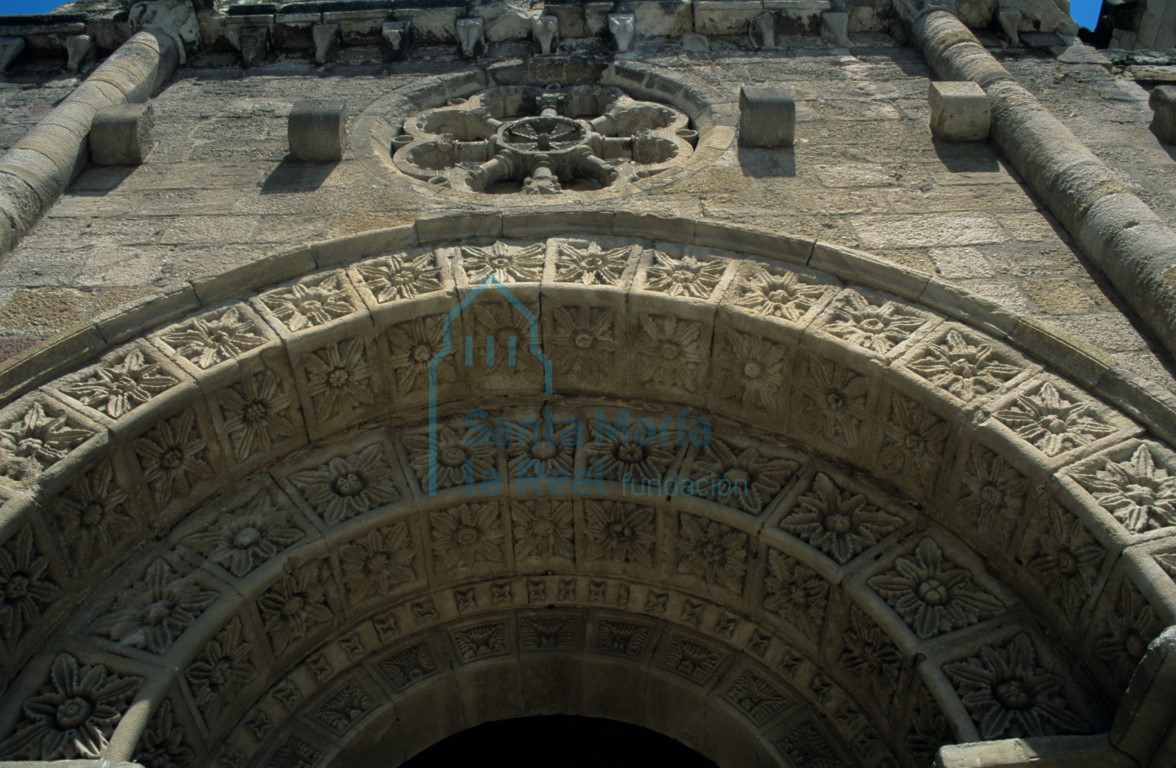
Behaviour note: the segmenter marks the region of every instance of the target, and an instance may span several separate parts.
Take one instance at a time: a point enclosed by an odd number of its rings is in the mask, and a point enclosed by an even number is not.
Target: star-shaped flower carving
[[[645,287],[649,290],[671,295],[702,299],[708,298],[721,279],[727,267],[726,260],[715,258],[700,258],[692,256],[677,258],[656,250],[652,254],[652,262],[648,268]]]
[[[927,323],[927,319],[894,302],[886,301],[878,306],[856,292],[848,292],[842,300],[831,308],[830,319],[824,329],[829,333],[878,354],[885,354],[902,342]]]
[[[324,278],[309,279],[261,295],[261,300],[290,331],[298,331],[321,325],[354,312],[355,308],[349,295],[342,288],[342,278],[337,275],[330,275]]]
[[[358,264],[355,268],[361,279],[380,303],[413,298],[418,295],[442,289],[441,271],[435,264],[435,258],[432,252],[414,256],[404,255],[389,256]]]
[[[753,314],[781,319],[796,324],[832,290],[831,286],[806,283],[797,273],[756,266],[744,277],[738,285],[734,302],[735,306],[748,310]]]
[[[546,250],[546,243],[538,243],[526,246],[512,246],[500,241],[488,246],[462,246],[461,251],[462,266],[471,284],[481,283],[491,276],[500,283],[539,282],[542,276]]]
[[[1004,362],[994,353],[992,345],[983,343],[971,344],[963,334],[951,329],[940,342],[928,344],[918,358],[906,366],[911,370],[966,402],[998,389],[1020,373],[1020,369]]]
[[[901,520],[871,504],[863,493],[841,490],[832,479],[823,473],[818,473],[813,480],[812,487],[798,499],[794,508],[780,522],[780,528],[798,537],[842,565],[867,548],[875,544],[901,524]]]
[[[496,503],[465,504],[456,508],[432,513],[431,520],[434,556],[440,569],[451,570],[470,567],[485,563],[502,563],[504,558],[503,547],[504,536],[500,522],[500,514]]]
[[[372,373],[363,339],[351,339],[334,343],[304,357],[303,361],[307,374],[307,390],[317,410],[319,419],[324,420],[349,410],[374,403],[371,382]]]
[[[1101,468],[1075,474],[1075,478],[1093,495],[1100,505],[1108,511],[1131,532],[1137,533],[1176,525],[1176,476],[1161,466],[1157,466],[1151,447],[1146,444],[1140,444],[1129,459],[1123,461],[1103,460]]]
[[[1033,393],[1017,395],[1016,402],[997,414],[997,418],[1014,430],[1016,434],[1030,443],[1047,456],[1052,457],[1072,449],[1086,445],[1114,432],[1116,428],[1104,422],[1093,403],[1069,399],[1052,383],[1046,382]]]
[[[631,249],[630,245],[606,250],[596,242],[591,242],[584,248],[579,248],[569,243],[560,242],[557,246],[556,281],[578,283],[582,285],[617,285],[628,265]]]
[[[264,344],[265,340],[245,313],[237,307],[231,307],[221,312],[209,314],[195,318],[164,334],[160,338],[175,351],[202,369],[207,369],[221,362],[240,356],[249,350]]]
[[[162,372],[160,364],[148,360],[140,349],[133,349],[120,360],[94,367],[88,374],[65,386],[62,391],[87,406],[117,419],[153,397],[177,384],[178,380],[172,376]]]

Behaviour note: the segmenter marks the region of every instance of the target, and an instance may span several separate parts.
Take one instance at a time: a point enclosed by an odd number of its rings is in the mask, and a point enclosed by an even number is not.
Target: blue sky
[[[51,10],[62,4],[61,0],[0,0],[0,14],[39,13]],[[1080,25],[1093,29],[1097,19],[1098,10],[1101,6],[1101,0],[1071,0],[1071,14]]]

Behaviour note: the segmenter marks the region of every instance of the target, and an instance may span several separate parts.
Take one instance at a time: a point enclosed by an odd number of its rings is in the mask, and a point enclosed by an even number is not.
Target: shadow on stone
[[[979,142],[969,143],[953,143],[943,142],[937,139],[933,139],[934,149],[940,160],[948,170],[954,173],[998,173],[1002,171],[1002,167],[988,144]]]
[[[114,190],[138,168],[135,166],[111,166],[107,167],[89,167],[74,180],[69,188],[69,194],[87,196],[102,196]]]
[[[751,148],[739,146],[738,151],[738,160],[744,176],[756,178],[796,177],[796,162],[795,153],[793,147],[779,148]]]
[[[261,194],[272,194],[316,191],[339,163],[304,163],[293,160],[288,157],[279,164],[266,178],[262,185]]]

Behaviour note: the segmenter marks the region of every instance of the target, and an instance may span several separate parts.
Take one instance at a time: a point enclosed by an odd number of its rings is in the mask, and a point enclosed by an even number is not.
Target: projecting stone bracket
[[[927,93],[931,112],[930,125],[933,135],[942,141],[955,142],[985,141],[989,134],[991,123],[991,110],[989,97],[979,85],[971,81],[959,82],[932,82]]]
[[[160,33],[170,38],[177,48],[181,64],[186,63],[187,51],[198,46],[200,39],[200,30],[195,11],[190,0],[146,0],[132,4],[128,13],[128,19],[133,29]]]
[[[410,21],[393,21],[383,23],[382,31],[385,59],[391,61],[401,61],[408,59],[412,45],[412,25]]]
[[[794,143],[796,107],[790,91],[786,86],[759,86],[743,85],[740,92],[739,144],[744,147],[769,148],[790,146]]]
[[[1149,128],[1163,144],[1176,145],[1176,86],[1158,86],[1153,91],[1149,100],[1149,104],[1153,111],[1154,115]]]
[[[0,73],[5,72],[10,65],[25,48],[25,42],[23,38],[19,37],[4,37],[0,39]]]
[[[1169,627],[1152,642],[1136,670],[1124,695],[1110,733],[1111,742],[1118,750],[1131,756],[1139,766],[1159,768],[1176,764],[1176,699],[1172,696],[1176,688],[1176,627]]]
[[[293,107],[288,118],[288,135],[290,154],[297,160],[314,163],[336,162],[342,159],[346,118],[346,104],[342,101],[323,101],[307,100],[298,102]]]

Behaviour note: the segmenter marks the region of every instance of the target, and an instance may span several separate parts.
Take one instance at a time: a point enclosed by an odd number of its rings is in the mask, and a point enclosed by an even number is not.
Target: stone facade
[[[94,5],[79,21],[23,22],[25,45],[0,84],[8,246],[0,264],[0,328],[11,357],[0,374],[0,760],[131,759],[145,766],[395,765],[447,736],[483,722],[532,714],[580,714],[633,722],[668,734],[724,766],[1167,765],[1176,756],[1168,682],[1176,618],[1176,344],[1171,151],[1149,131],[1148,95],[1074,40],[1044,51],[968,30],[950,12],[909,3],[854,4],[824,20],[819,5],[640,3],[607,11],[588,4],[548,6],[542,16],[499,5],[476,10],[390,6],[378,11],[138,3],[124,17]],[[740,86],[784,86],[794,119],[792,142],[747,147]],[[86,166],[86,137],[95,115],[136,116],[137,165]],[[933,79],[971,83],[935,91],[989,107],[991,140],[932,132]],[[50,56],[79,34],[95,39],[100,63],[63,76]],[[977,27],[997,10],[960,5],[958,19]],[[1022,18],[1055,19],[1028,2]]]

